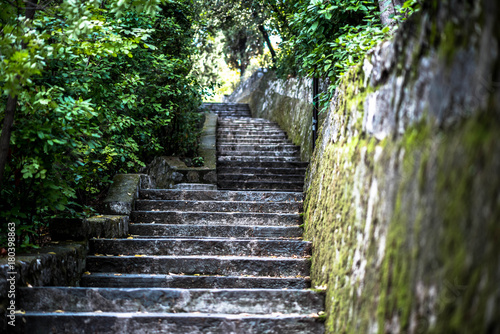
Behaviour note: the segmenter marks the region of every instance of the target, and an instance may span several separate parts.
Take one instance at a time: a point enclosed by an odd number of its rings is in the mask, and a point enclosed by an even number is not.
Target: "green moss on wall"
[[[500,125],[494,122],[491,114],[481,114],[481,116],[462,121],[444,134],[433,128],[426,122],[422,122],[407,130],[401,139],[379,142],[373,139],[347,138],[327,146],[320,162],[313,159],[317,170],[307,194],[305,203],[306,235],[315,245],[312,261],[313,285],[327,285],[326,304],[327,312],[326,327],[328,333],[395,332],[408,332],[413,331],[439,333],[485,333],[500,314],[500,309],[491,307],[498,293],[498,266],[500,262],[499,221],[500,176],[494,172],[500,170]],[[367,194],[374,178],[379,186],[377,205],[384,206],[384,201],[393,200],[391,213],[382,221],[376,221],[380,217],[373,217],[372,228],[364,231],[370,201]],[[355,274],[354,252],[364,240],[368,240],[365,276],[359,281],[353,281]],[[374,255],[380,247],[381,233],[376,234],[377,224],[386,226],[383,259]],[[395,174],[385,169],[394,162]],[[360,164],[366,171],[359,174]],[[357,195],[365,199],[355,201]],[[392,188],[393,196],[387,193]],[[361,184],[362,189],[354,189]],[[361,190],[365,193],[356,195]]]

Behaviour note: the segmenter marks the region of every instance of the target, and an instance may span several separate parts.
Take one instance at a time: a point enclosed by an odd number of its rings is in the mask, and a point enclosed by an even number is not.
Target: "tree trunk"
[[[395,21],[390,16],[396,14],[395,7],[395,6],[399,5],[403,5],[404,1],[405,0],[379,0],[380,18],[382,22],[383,26],[391,26],[395,25]]]
[[[9,156],[9,152],[11,133],[12,126],[14,121],[14,117],[16,109],[18,97],[9,95],[7,102],[5,113],[5,116],[0,139],[0,189],[3,179],[4,172],[7,160]]]
[[[269,36],[264,26],[263,25],[259,25],[258,28],[262,34],[267,45],[271,53],[273,63],[276,63],[276,55],[275,51],[272,46]]]

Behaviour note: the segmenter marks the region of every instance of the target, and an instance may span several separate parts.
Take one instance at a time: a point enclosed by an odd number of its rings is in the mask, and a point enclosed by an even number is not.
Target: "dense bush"
[[[0,209],[1,235],[5,236],[6,222],[16,222],[20,247],[32,246],[52,216],[73,216],[92,212],[88,205],[100,198],[116,173],[137,172],[157,154],[196,156],[199,115],[197,110],[201,102],[200,87],[189,74],[191,69],[190,57],[196,51],[193,47],[193,24],[197,17],[197,8],[191,0],[177,0],[163,3],[159,12],[135,11],[128,7],[118,8],[114,6],[96,7],[90,2],[77,3],[78,18],[65,17],[67,2],[37,11],[33,23],[25,26],[22,34],[8,27],[19,27],[15,17],[2,17],[2,34],[0,40],[3,62],[0,66],[0,80],[4,93],[1,101],[5,104],[7,93],[17,92],[17,108],[10,145],[10,151],[0,192]],[[10,75],[16,72],[15,64],[34,68],[32,72],[17,77],[21,82]]]

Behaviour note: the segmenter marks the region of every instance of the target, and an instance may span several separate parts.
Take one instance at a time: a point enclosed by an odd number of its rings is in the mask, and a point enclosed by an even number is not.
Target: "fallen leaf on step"
[[[104,312],[100,310],[96,310],[96,311],[93,312],[95,313],[102,313]]]
[[[114,276],[122,276],[122,274],[120,273],[115,273]]]
[[[84,272],[85,275],[90,275],[92,274],[88,271]]]
[[[53,312],[57,313],[63,313],[66,311],[60,310],[57,310]]]
[[[27,287],[32,288],[32,285],[28,283],[27,284],[26,283]]]
[[[23,314],[27,313],[23,310],[17,310],[13,312],[16,314]]]
[[[128,239],[133,239],[133,237],[131,236],[129,237],[126,238]]]
[[[142,257],[145,255],[140,254],[136,254],[135,257]]]
[[[56,253],[54,252],[48,252],[48,254],[56,255]]]

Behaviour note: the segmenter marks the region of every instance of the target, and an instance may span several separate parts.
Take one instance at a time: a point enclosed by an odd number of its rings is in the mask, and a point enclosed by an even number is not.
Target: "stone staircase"
[[[286,145],[281,131],[273,124],[263,120],[254,121],[243,114],[247,106],[235,105],[233,111],[218,104],[221,113],[219,139],[232,138],[220,143],[221,188],[231,189],[277,189],[281,191],[185,190],[141,190],[139,199],[131,216],[130,237],[125,239],[94,239],[90,241],[86,272],[81,281],[81,287],[43,287],[23,288],[18,291],[19,305],[26,311],[17,330],[26,333],[298,333],[323,333],[324,327],[318,315],[324,308],[324,296],[310,289],[309,275],[311,244],[301,239],[302,231],[301,225],[302,193],[283,190],[300,190],[301,180],[286,177],[304,172],[304,165],[298,161],[296,148]],[[271,142],[255,134],[260,126],[269,135]],[[258,152],[269,152],[268,156],[255,155],[249,146],[255,146]],[[248,175],[240,179],[234,176],[239,173]],[[274,144],[283,151],[270,150]],[[249,133],[250,137],[244,138],[243,133]],[[286,152],[283,156],[274,152]],[[242,161],[233,157],[245,157]],[[287,184],[280,188],[279,183]]]
[[[302,192],[304,184],[304,179],[307,163],[300,161],[300,149],[288,141],[286,134],[277,124],[268,120],[252,118],[248,105],[237,105],[223,104],[213,109],[219,114],[217,144],[218,156],[217,166],[218,174],[218,188],[228,190],[264,190]],[[227,110],[236,109],[236,116]]]

